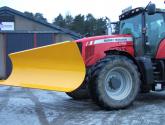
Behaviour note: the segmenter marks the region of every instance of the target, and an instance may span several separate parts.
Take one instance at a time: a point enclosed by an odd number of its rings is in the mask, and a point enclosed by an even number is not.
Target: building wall
[[[5,78],[10,75],[10,74],[12,70],[12,65],[10,60],[8,56],[8,54],[15,52],[21,51],[24,50],[33,48],[47,45],[56,43],[57,42],[70,41],[74,40],[68,35],[64,34],[44,33],[4,33],[0,33],[0,80],[2,77]]]
[[[5,78],[10,75],[12,68],[11,62],[8,56],[8,54],[19,51],[36,47],[38,47],[55,43],[57,42],[70,41],[74,40],[71,35],[65,34],[59,34],[59,30],[58,32],[57,30],[41,24],[34,21],[29,20],[18,15],[15,15],[11,17],[13,20],[3,20],[2,18],[2,21],[12,22],[14,21],[14,31],[10,32],[11,31],[1,32],[0,30],[0,79]]]
[[[5,34],[0,34],[0,79],[1,79],[6,77],[6,60],[5,47],[5,41],[4,43],[5,39]]]
[[[55,41],[57,42],[70,41],[75,40],[69,36],[70,35],[64,34],[56,34],[55,37]]]
[[[15,16],[15,30],[18,31],[56,31],[54,29],[47,27],[38,23],[24,18],[20,16]]]
[[[42,31],[46,33],[47,31],[50,32],[48,31],[52,32],[50,31],[54,32],[54,29],[47,27],[43,25],[37,23],[33,21],[29,20],[26,19],[21,17],[22,16],[15,16],[15,31],[38,31],[42,32]],[[72,35],[64,34],[55,34],[54,36],[55,42],[67,41],[74,40],[71,36]]]

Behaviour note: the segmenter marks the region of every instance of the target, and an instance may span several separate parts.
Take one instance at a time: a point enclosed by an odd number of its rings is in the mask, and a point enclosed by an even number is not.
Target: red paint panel
[[[119,34],[121,35],[107,35],[97,36],[89,37],[85,38],[87,37],[77,40],[76,41],[76,42],[87,41],[91,41],[101,39],[112,38],[125,37],[131,37],[131,35]]]
[[[124,45],[120,45],[119,42],[113,42],[111,43],[106,43],[94,45],[92,45],[94,48],[93,56],[92,54],[90,57],[83,59],[85,60],[85,64],[88,66],[95,64],[97,61],[105,57],[106,56],[105,51],[112,50],[116,50],[126,52],[133,56],[134,56],[134,54],[133,43],[131,42],[125,42],[128,43]],[[86,50],[85,52],[85,56],[87,52],[88,53]]]
[[[132,36],[130,35],[113,35],[109,36],[108,35],[104,36],[100,36],[85,38],[78,40],[75,41],[78,42],[82,42],[82,56],[87,67],[94,64],[99,60],[105,57],[106,56],[105,51],[114,50],[116,50],[126,52],[133,56],[134,56],[134,52],[133,43],[132,39],[131,41],[128,40],[123,42],[119,42],[118,39],[120,40],[120,38],[132,38]],[[110,38],[114,38],[115,41],[109,42],[102,42],[102,40],[106,40]]]
[[[160,44],[156,55],[156,59],[160,59],[165,58],[165,38]]]

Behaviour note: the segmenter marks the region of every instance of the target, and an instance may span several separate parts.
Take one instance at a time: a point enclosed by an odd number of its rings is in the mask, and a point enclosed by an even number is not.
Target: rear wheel
[[[92,74],[92,80],[90,86],[90,93],[93,100],[99,105],[105,109],[117,109],[124,108],[132,104],[136,97],[139,91],[140,83],[140,78],[139,73],[137,67],[133,62],[133,61],[128,58],[123,56],[116,55],[114,56],[108,56],[100,61],[96,64],[94,69],[95,69]]]

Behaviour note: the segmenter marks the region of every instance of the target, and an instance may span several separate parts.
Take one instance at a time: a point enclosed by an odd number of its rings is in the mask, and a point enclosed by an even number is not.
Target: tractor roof
[[[138,15],[138,14],[143,12],[147,10],[146,9],[142,7],[137,7],[139,8],[132,9],[124,13],[119,16],[119,20],[122,20],[128,18],[132,16]],[[165,9],[156,9],[156,12],[161,12],[165,13]]]

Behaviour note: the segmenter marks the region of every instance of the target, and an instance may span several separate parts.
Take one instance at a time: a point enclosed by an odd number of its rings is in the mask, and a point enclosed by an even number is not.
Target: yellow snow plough
[[[0,84],[7,85],[24,87],[31,88],[36,88],[41,89],[52,90],[68,92],[72,91],[79,87],[84,79],[85,73],[85,68],[81,55],[77,46],[75,42],[65,42],[63,43],[56,44],[54,45],[50,45],[43,47],[23,51],[11,54],[9,56],[12,62],[12,72],[8,79],[6,80],[1,80]]]

